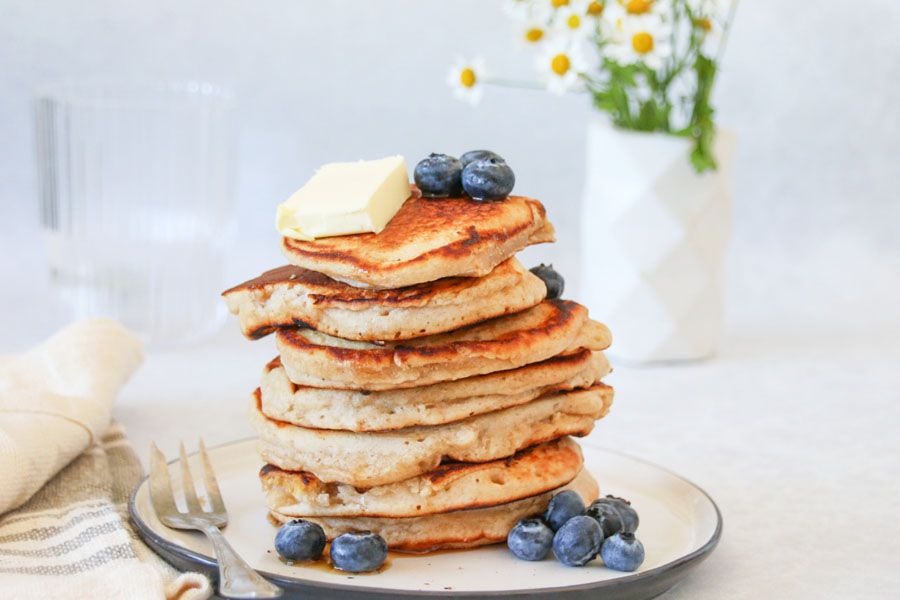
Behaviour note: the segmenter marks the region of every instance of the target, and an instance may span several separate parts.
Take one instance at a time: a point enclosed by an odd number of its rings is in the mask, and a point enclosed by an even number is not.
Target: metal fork
[[[246,599],[276,598],[281,596],[283,591],[263,578],[238,556],[219,530],[227,524],[227,514],[218,484],[202,439],[199,443],[199,454],[203,469],[203,477],[208,509],[204,510],[198,498],[184,446],[180,444],[180,459],[182,483],[187,512],[181,512],[176,505],[165,457],[155,444],[151,444],[150,471],[149,481],[151,502],[161,522],[169,528],[202,531],[212,543],[219,568],[219,595],[227,598]]]

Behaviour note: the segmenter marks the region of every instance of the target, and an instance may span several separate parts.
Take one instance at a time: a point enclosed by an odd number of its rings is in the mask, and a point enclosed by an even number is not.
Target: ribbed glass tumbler
[[[214,85],[199,83],[167,84],[107,82],[70,82],[41,87],[36,96],[36,131],[42,228],[54,287],[60,300],[74,318],[103,314],[117,319],[155,345],[176,345],[201,338],[217,329],[223,315],[219,293],[222,288],[223,252],[234,226],[232,184],[233,141],[232,94]]]

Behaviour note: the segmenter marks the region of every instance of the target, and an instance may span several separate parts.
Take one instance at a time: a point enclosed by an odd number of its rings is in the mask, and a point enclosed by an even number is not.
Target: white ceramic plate
[[[367,575],[343,573],[318,566],[288,565],[280,562],[272,544],[277,529],[269,522],[257,474],[260,466],[254,440],[242,440],[209,450],[230,519],[224,533],[232,545],[252,566],[286,589],[288,598],[346,598],[363,595],[368,598],[387,598],[444,595],[531,597],[548,595],[593,598],[602,590],[604,599],[641,599],[654,597],[674,585],[714,550],[722,530],[721,514],[712,499],[694,484],[660,467],[623,454],[582,443],[586,466],[599,482],[602,494],[609,493],[630,499],[641,517],[637,537],[645,544],[646,560],[637,573],[621,573],[605,568],[598,560],[582,568],[567,568],[551,558],[541,562],[517,561],[504,545],[426,555],[391,554],[389,567],[378,573]],[[202,534],[169,529],[158,521],[150,503],[146,479],[135,490],[129,507],[133,521],[144,540],[171,563],[180,568],[214,573],[215,564],[210,546]],[[180,477],[173,477],[173,484],[177,486]],[[199,465],[193,466],[194,474],[199,472]]]

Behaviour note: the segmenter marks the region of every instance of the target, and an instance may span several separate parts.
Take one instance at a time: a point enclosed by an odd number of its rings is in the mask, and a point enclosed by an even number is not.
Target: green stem
[[[542,90],[546,88],[536,81],[509,79],[510,78],[502,78],[490,77],[482,80],[483,85],[490,85],[500,87],[524,89]]]

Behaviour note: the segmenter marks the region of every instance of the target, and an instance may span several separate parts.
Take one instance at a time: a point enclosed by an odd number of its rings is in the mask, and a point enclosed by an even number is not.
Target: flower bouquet
[[[540,86],[555,94],[577,91],[590,93],[596,108],[608,114],[616,127],[635,131],[664,133],[692,139],[691,163],[698,173],[717,168],[712,146],[715,128],[710,97],[736,3],[703,0],[508,0],[508,12],[515,20],[521,43],[533,49],[539,82],[521,82],[487,76],[483,59],[458,59],[450,70],[448,82],[459,98],[475,103],[481,99],[484,84]]]

